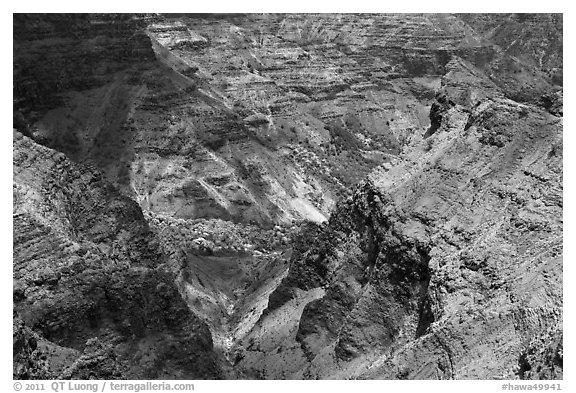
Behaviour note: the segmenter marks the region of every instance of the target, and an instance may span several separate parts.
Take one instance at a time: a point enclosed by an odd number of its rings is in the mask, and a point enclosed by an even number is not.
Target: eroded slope
[[[15,15],[14,193],[15,377],[104,378],[562,378],[562,113],[561,16],[555,15],[146,15]],[[297,226],[301,220],[319,223]]]
[[[35,346],[14,348],[15,356],[22,351],[39,352],[47,360],[49,371],[54,378],[87,378],[91,375],[103,378],[153,378],[170,379],[219,378],[221,373],[207,326],[188,309],[177,288],[171,260],[158,251],[158,241],[150,231],[139,207],[135,202],[123,196],[96,170],[72,163],[62,154],[42,146],[14,131],[14,307],[24,323],[40,335]],[[18,376],[34,377],[36,371],[14,369]]]
[[[508,19],[496,16],[489,26],[500,29],[489,35],[484,18],[440,14],[408,15],[243,15],[220,17],[186,15],[172,16],[91,15],[56,15],[48,17],[24,15],[15,16],[15,123],[17,128],[74,159],[96,165],[124,194],[136,199],[145,210],[184,219],[214,218],[264,225],[276,223],[288,224],[302,219],[325,222],[336,200],[377,166],[392,160],[413,137],[430,126],[428,114],[435,93],[454,58],[468,63],[493,86],[499,86],[506,97],[534,103],[558,81],[558,44],[561,34],[546,15],[514,20],[513,33],[523,38],[510,47],[504,39]],[[532,34],[533,26],[550,31],[550,48],[537,47]],[[467,99],[477,103],[475,94]]]
[[[537,107],[524,105],[504,98],[490,98],[470,109],[454,103],[449,96],[439,95],[431,113],[439,126],[404,151],[396,165],[379,168],[337,208],[326,226],[306,231],[304,245],[296,248],[289,275],[271,297],[269,309],[247,340],[252,340],[238,366],[265,378],[459,378],[520,378],[546,375],[556,378],[561,377],[562,355],[556,340],[539,344],[541,337],[561,337],[562,321],[562,119]],[[544,345],[546,357],[528,367],[526,361],[536,349],[535,345]],[[264,335],[264,329],[274,322],[286,328],[287,334]]]

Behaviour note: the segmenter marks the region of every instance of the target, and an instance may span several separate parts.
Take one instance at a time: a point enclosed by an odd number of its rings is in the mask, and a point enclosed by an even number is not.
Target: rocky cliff
[[[561,378],[562,366],[562,276],[562,120],[540,108],[501,98],[488,98],[472,108],[453,103],[449,95],[440,94],[432,107],[431,120],[437,127],[406,148],[395,166],[374,170],[354,194],[338,206],[327,225],[310,229],[302,235],[307,240],[295,249],[288,276],[270,298],[269,308],[253,332],[239,366],[267,378],[335,378],[438,379]],[[280,325],[281,336],[268,332],[271,325]]]
[[[218,218],[246,223],[289,223],[303,218],[321,223],[327,218],[337,199],[378,165],[391,161],[413,135],[429,126],[428,113],[435,91],[454,58],[469,62],[493,84],[503,87],[504,94],[519,101],[536,101],[558,81],[547,74],[561,74],[557,20],[535,17],[515,21],[512,32],[508,18],[494,18],[489,26],[482,17],[443,15],[272,15],[222,17],[94,15],[77,16],[15,15],[15,125],[39,142],[65,152],[71,159],[96,165],[123,193],[137,200],[144,209],[180,218]],[[550,32],[550,46],[537,46],[532,35],[534,24]],[[526,38],[510,46],[501,38],[513,35]]]
[[[395,379],[562,378],[562,15],[332,14],[310,15],[114,15],[14,15],[14,378],[376,378]]]
[[[175,284],[175,267],[171,267],[171,261],[158,251],[158,241],[150,231],[139,207],[135,202],[123,196],[95,169],[72,163],[63,154],[37,144],[29,138],[14,131],[14,214],[13,225],[14,247],[14,307],[19,316],[18,340],[29,344],[14,344],[14,356],[20,358],[32,356],[45,360],[48,374],[55,378],[162,378],[217,378],[221,376],[208,327],[189,311]],[[39,377],[35,367],[15,363],[15,374],[19,377]],[[36,332],[34,338],[25,337],[30,328]]]

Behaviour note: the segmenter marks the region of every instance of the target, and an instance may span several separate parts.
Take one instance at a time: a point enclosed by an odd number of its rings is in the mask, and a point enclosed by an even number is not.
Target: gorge
[[[13,375],[20,379],[562,379],[563,355],[563,87],[562,14],[14,14],[13,199]]]

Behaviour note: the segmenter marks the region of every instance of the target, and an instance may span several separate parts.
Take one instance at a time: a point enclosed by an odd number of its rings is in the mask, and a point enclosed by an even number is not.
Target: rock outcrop
[[[97,170],[72,163],[62,154],[37,144],[29,138],[14,131],[14,306],[23,321],[40,336],[45,345],[34,345],[34,339],[17,339],[28,343],[19,346],[18,353],[34,351],[42,353],[54,375],[63,378],[162,378],[219,378],[221,374],[207,326],[187,308],[175,283],[176,271],[172,261],[158,251],[158,241],[150,230],[138,205],[114,189]],[[26,371],[15,370],[15,377],[39,375],[31,365]]]
[[[562,15],[419,14],[223,15],[15,14],[14,19],[14,179],[13,183],[14,285],[13,373],[15,378],[106,379],[319,378],[398,379],[559,379],[563,376],[562,283],[562,114]]]
[[[287,278],[270,298],[269,309],[247,339],[252,341],[238,367],[266,378],[335,378],[438,379],[559,378],[562,365],[562,195],[562,120],[537,107],[520,104],[505,98],[489,98],[473,108],[461,107],[442,94],[431,113],[437,129],[419,142],[407,147],[396,166],[374,170],[347,200],[338,205],[327,225],[304,232],[305,244],[296,247]],[[287,333],[273,336],[265,332],[275,322]]]
[[[451,71],[454,61],[461,61],[484,78],[488,89],[498,85],[508,98],[536,103],[557,81],[549,72],[560,73],[557,48],[562,34],[546,16],[514,20],[513,34],[524,38],[510,45],[502,38],[508,36],[510,20],[502,17],[491,19],[491,31],[482,17],[445,15],[252,15],[217,17],[187,15],[163,16],[89,15],[15,16],[15,127],[39,142],[63,152],[76,161],[90,163],[102,170],[107,179],[147,210],[183,219],[215,218],[262,225],[289,224],[302,219],[325,222],[336,200],[377,166],[394,159],[414,134],[430,127],[428,113],[442,76]],[[534,24],[550,31],[550,47],[537,47],[533,35]],[[479,86],[469,99],[477,101],[485,86]]]

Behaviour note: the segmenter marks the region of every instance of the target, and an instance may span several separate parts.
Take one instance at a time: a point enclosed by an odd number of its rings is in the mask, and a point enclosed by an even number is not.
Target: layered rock
[[[14,375],[19,378],[562,378],[562,35],[559,15],[186,15],[90,15],[15,15],[14,46],[14,276],[15,280]]]
[[[81,74],[98,82],[57,86],[53,83],[38,92],[39,98],[23,109],[27,125],[18,112],[16,125],[34,135],[35,139],[64,152],[76,161],[87,161],[102,169],[108,179],[146,208],[159,213],[184,218],[218,217],[245,222],[273,223],[303,218],[324,221],[337,196],[388,157],[381,151],[397,153],[414,128],[427,126],[426,106],[391,85],[383,91],[371,82],[367,84],[357,75],[365,64],[356,64],[331,44],[308,45],[276,38],[272,29],[281,21],[279,17],[215,19],[189,18],[184,21],[156,18],[85,17],[74,21],[68,31],[63,26],[70,17],[55,16],[42,22],[64,44],[54,47],[50,37],[30,33],[15,36],[16,70],[51,81],[54,73],[79,71],[75,64],[97,58],[99,66]],[[122,51],[138,53],[145,40],[141,36],[143,23],[149,23],[147,41],[163,67],[151,64],[149,51],[139,59],[121,56]],[[419,94],[431,94],[432,89],[428,80],[398,82]],[[33,95],[17,87],[15,95],[24,99]],[[50,50],[58,53],[47,57],[55,61],[38,62]],[[41,99],[57,107],[50,110],[39,103]],[[42,63],[47,70],[21,65]],[[253,23],[261,23],[267,30],[255,31]],[[35,26],[23,17],[24,21],[16,26]],[[105,49],[113,55],[98,56]],[[85,50],[75,51],[80,41]],[[97,44],[105,38],[109,46]],[[351,66],[343,77],[339,74]]]
[[[137,204],[119,193],[97,170],[72,163],[62,154],[38,145],[30,139],[15,131],[14,143],[14,306],[23,321],[40,335],[43,343],[36,346],[48,363],[53,376],[63,378],[162,378],[219,378],[221,374],[207,325],[190,312],[175,283],[177,265],[158,251],[158,241],[150,230]],[[23,373],[15,371],[15,377],[25,377]]]
[[[428,127],[428,109],[442,75],[453,71],[455,60],[468,65],[489,87],[500,86],[504,95],[521,101],[540,102],[540,96],[551,88],[551,77],[545,74],[558,64],[560,34],[549,25],[558,20],[546,16],[515,19],[513,27],[504,27],[511,20],[501,17],[492,18],[438,14],[408,15],[244,15],[218,17],[94,15],[15,16],[15,124],[21,131],[75,159],[95,165],[123,192],[149,211],[180,218],[219,218],[247,223],[289,223],[302,218],[319,222],[326,220],[337,199],[375,167],[397,155],[415,132]],[[550,31],[550,49],[536,46],[532,27]],[[513,33],[522,38],[510,46],[503,38]]]
[[[303,233],[309,240],[295,250],[288,276],[271,296],[267,312],[247,339],[252,341],[238,366],[260,378],[331,378],[442,379],[559,377],[562,365],[562,346],[555,337],[562,336],[562,120],[535,106],[528,106],[503,98],[490,98],[471,109],[452,102],[450,96],[441,96],[431,116],[438,129],[406,149],[397,165],[373,171],[366,182],[335,210],[327,226]],[[273,323],[279,324],[277,337],[266,333],[265,329]],[[533,366],[538,353],[547,355]],[[546,330],[557,333],[542,337]]]

